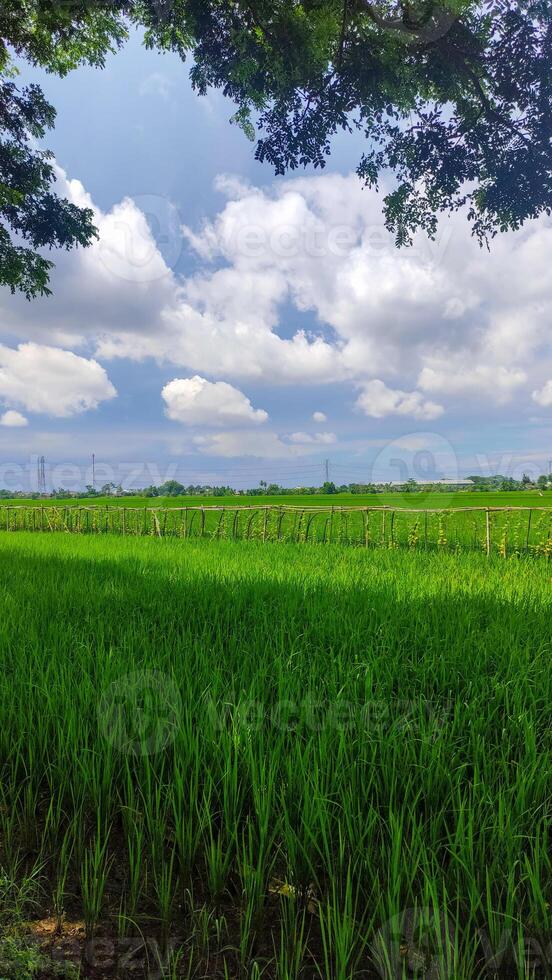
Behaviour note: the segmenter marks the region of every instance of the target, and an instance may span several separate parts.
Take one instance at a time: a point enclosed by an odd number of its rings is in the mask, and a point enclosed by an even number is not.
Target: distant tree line
[[[199,496],[212,497],[316,495],[389,493],[450,492],[455,483],[417,483],[413,478],[402,484],[390,483],[353,483],[337,485],[332,481],[326,481],[320,486],[283,487],[276,483],[271,483],[261,480],[258,486],[240,491],[226,485],[216,486],[200,484],[185,485],[175,480],[169,480],[158,486],[153,485],[137,489],[126,489],[114,483],[107,483],[98,488],[88,485],[82,493],[61,488],[52,490],[47,496],[54,499],[91,498],[112,496],[117,497],[144,497],[149,498]],[[499,491],[552,490],[552,474],[542,474],[534,481],[526,474],[519,480],[499,474],[489,476],[470,475],[471,486],[461,488],[470,491]],[[40,499],[41,494],[0,489],[0,499],[26,498]]]
[[[478,476],[473,476],[467,477],[475,484],[470,489],[477,491],[515,491],[532,490],[536,489],[543,490],[552,489],[552,474],[541,474],[533,481],[525,472],[520,480],[516,480],[511,477],[507,477],[500,474],[486,477]]]

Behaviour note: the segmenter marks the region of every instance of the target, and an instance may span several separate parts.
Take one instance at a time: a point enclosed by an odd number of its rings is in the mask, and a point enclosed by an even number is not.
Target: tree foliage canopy
[[[465,208],[479,239],[487,239],[500,230],[513,229],[552,206],[552,4],[545,0],[358,0],[256,0],[177,0],[170,15],[176,33],[184,22],[193,53],[192,81],[200,92],[218,86],[238,103],[236,118],[253,139],[258,127],[257,158],[272,164],[278,174],[305,164],[323,167],[336,131],[357,129],[366,136],[366,150],[358,164],[358,174],[369,186],[377,186],[386,170],[391,187],[384,199],[386,222],[403,245],[420,226],[433,235],[439,212]],[[167,43],[167,24],[151,30],[150,43]]]
[[[51,152],[37,148],[36,144],[54,124],[55,110],[46,100],[39,86],[34,84],[18,88],[17,75],[10,62],[10,53],[14,53],[34,64],[61,75],[83,63],[102,66],[107,52],[116,48],[127,34],[121,10],[113,4],[96,7],[84,0],[54,3],[43,0],[2,0],[0,11],[0,284],[7,285],[12,291],[21,290],[29,299],[48,292],[49,274],[53,263],[42,254],[45,248],[87,246],[96,234],[90,209],[81,209],[54,194],[55,173]]]
[[[102,66],[106,53],[122,43],[129,22],[144,28],[146,45],[191,57],[191,81],[200,94],[217,87],[236,102],[235,120],[256,144],[256,156],[282,174],[303,165],[325,166],[333,136],[340,130],[365,134],[366,147],[356,171],[368,186],[385,185],[383,204],[386,223],[402,246],[419,227],[434,235],[439,213],[463,208],[482,242],[552,208],[552,4],[547,0],[239,0],[3,0],[0,22],[0,63],[6,72],[9,50],[62,75],[82,62]],[[22,253],[0,225],[0,279],[33,295],[46,289],[47,264],[31,250],[45,244],[87,244],[93,233],[89,214],[77,214],[47,191],[53,173],[45,155],[29,149],[29,138],[53,123],[53,112],[33,85],[18,94],[13,81],[3,80],[0,95],[0,218],[32,246]]]

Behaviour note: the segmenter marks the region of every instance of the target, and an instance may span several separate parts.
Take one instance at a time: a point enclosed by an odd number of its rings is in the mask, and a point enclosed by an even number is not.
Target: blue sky
[[[352,480],[455,477],[474,472],[544,472],[552,455],[552,359],[548,342],[552,289],[547,260],[552,242],[552,222],[544,218],[495,241],[489,254],[472,240],[464,214],[443,219],[434,244],[419,236],[410,250],[398,252],[384,230],[378,195],[361,187],[353,172],[363,150],[359,135],[338,137],[326,170],[278,177],[254,160],[254,147],[229,120],[234,108],[218,92],[201,99],[190,90],[188,67],[174,57],[145,51],[136,35],[102,70],[81,69],[63,80],[21,66],[21,81],[38,80],[58,113],[56,129],[47,138],[59,166],[58,191],[94,209],[101,241],[86,251],[55,255],[54,296],[31,303],[0,292],[0,485],[32,486],[38,455],[45,455],[50,482],[76,488],[89,482],[91,454],[95,452],[99,476],[140,486],[172,475],[186,483],[215,482],[251,487],[263,478],[294,486],[321,482],[325,458],[337,483]]]

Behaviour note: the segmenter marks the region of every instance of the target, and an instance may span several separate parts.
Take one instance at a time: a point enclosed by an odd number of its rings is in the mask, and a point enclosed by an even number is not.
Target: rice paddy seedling
[[[358,908],[349,869],[343,879],[333,878],[329,894],[320,909],[319,918],[323,955],[323,965],[321,976],[333,980],[345,980],[355,973],[355,969],[362,955],[365,941],[364,935],[363,910]]]
[[[99,922],[102,911],[105,892],[112,860],[108,854],[109,834],[102,835],[99,827],[92,843],[85,852],[82,866],[80,883],[81,887],[83,915],[88,935],[92,935],[96,926]]]
[[[450,522],[443,549],[423,548],[425,517],[417,517],[418,546],[409,546],[409,525],[395,519],[392,548],[338,545],[339,524],[334,513],[333,543],[312,547],[268,537],[248,540],[93,534],[0,533],[0,858],[4,920],[53,919],[61,942],[70,921],[84,921],[88,935],[152,943],[168,976],[376,978],[419,975],[454,980],[543,976],[550,972],[552,880],[550,833],[552,710],[550,565],[545,556],[525,551],[526,520],[507,538],[507,557],[484,553],[485,521],[465,525],[479,547],[455,552]],[[437,541],[439,517],[428,514],[428,539]],[[547,524],[534,517],[530,531],[546,541]],[[373,513],[369,532],[375,540],[382,530]],[[391,539],[389,512],[385,512],[387,545]]]
[[[233,859],[233,852],[232,843],[225,839],[225,835],[220,831],[215,837],[212,825],[208,832],[208,838],[205,849],[206,873],[207,885],[211,899],[216,902],[222,898],[226,889],[229,874]]]
[[[26,915],[39,906],[40,882],[42,867],[39,863],[35,862],[32,867],[26,868],[23,856],[18,852],[4,855],[6,864],[0,864],[0,926],[8,922],[20,922]]]
[[[273,937],[274,949],[274,969],[276,980],[299,980],[302,973],[305,958],[307,954],[307,940],[308,928],[306,907],[298,908],[294,890],[289,891],[280,898],[279,909],[280,933]]]
[[[52,901],[54,914],[56,918],[57,929],[60,931],[65,911],[65,903],[67,887],[67,882],[72,854],[74,847],[73,829],[71,828],[61,836],[61,845],[59,840],[53,841],[54,862],[52,870]]]

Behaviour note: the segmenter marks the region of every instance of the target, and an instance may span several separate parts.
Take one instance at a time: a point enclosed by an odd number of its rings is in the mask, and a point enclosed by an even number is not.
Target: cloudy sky
[[[58,112],[57,127],[46,141],[56,154],[59,192],[94,210],[100,241],[89,249],[55,255],[54,296],[31,303],[0,291],[0,485],[33,485],[37,457],[44,454],[50,481],[75,488],[91,481],[91,455],[96,457],[97,478],[138,486],[174,477],[185,483],[226,482],[241,487],[274,480],[290,486],[321,483],[326,459],[334,481],[352,480],[459,477],[475,472],[547,472],[552,453],[552,354],[548,337],[552,308],[552,220],[539,220],[494,241],[490,252],[479,249],[462,214],[441,221],[436,242],[420,236],[410,249],[397,251],[384,229],[379,195],[362,187],[353,171],[363,149],[358,136],[338,138],[327,170],[276,178],[268,167],[254,162],[252,145],[228,121],[233,107],[215,92],[202,100],[190,90],[187,67],[175,58],[144,51],[137,36],[100,72],[85,68],[62,80],[22,67],[22,80],[38,80]]]

